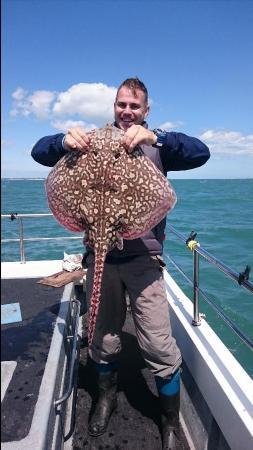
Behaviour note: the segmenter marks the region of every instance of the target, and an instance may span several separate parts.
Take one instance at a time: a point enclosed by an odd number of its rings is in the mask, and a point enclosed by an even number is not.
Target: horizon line
[[[226,178],[216,177],[210,178],[212,177],[204,178],[206,177],[200,178],[177,178],[169,177],[170,180],[185,180],[189,181],[190,180],[236,180],[253,179],[253,177],[249,177],[251,176],[247,177],[236,177]],[[1,177],[1,180],[46,180],[47,176],[45,177],[39,176],[41,177]]]

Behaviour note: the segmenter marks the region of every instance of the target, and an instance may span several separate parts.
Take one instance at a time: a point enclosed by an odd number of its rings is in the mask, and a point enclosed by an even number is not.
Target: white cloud
[[[27,90],[26,92],[23,88],[20,87],[18,88],[13,92],[12,97],[13,99],[17,101],[21,101],[27,94]]]
[[[25,115],[27,114],[24,114],[25,106],[27,102],[25,99],[25,98],[27,95],[27,91],[20,87],[18,87],[12,94],[13,102],[13,106],[11,112],[10,110],[10,115],[14,117],[18,115],[18,114]]]
[[[53,121],[51,124],[54,128],[60,131],[65,132],[70,128],[76,127],[80,127],[87,131],[87,132],[93,129],[97,128],[97,126],[95,124],[91,123],[87,123],[83,121],[65,120],[67,121]]]
[[[213,153],[218,153],[238,155],[253,155],[253,134],[249,135],[244,135],[241,133],[236,131],[220,130],[213,130],[209,129],[200,135],[200,139],[204,141],[210,148]]]
[[[183,122],[180,121],[174,122],[167,121],[167,122],[161,124],[158,128],[159,128],[166,131],[170,131],[174,130],[179,127],[183,125]]]
[[[50,111],[51,105],[56,95],[54,92],[43,90],[34,91],[31,95],[28,95],[27,91],[21,88],[17,88],[12,94],[13,102],[13,108],[10,113],[12,117],[13,116],[21,115],[26,117],[33,114],[39,119],[46,119],[50,115]]]
[[[59,93],[57,100],[53,108],[53,113],[56,115],[77,115],[83,119],[87,120],[104,121],[113,119],[113,105],[117,91],[115,87],[110,87],[101,83],[80,83],[70,87],[67,91]]]
[[[12,94],[13,102],[13,106],[10,112],[11,116],[28,116],[33,115],[39,119],[55,119],[61,117],[65,120],[70,116],[76,116],[87,123],[94,122],[102,123],[113,120],[113,105],[117,90],[115,87],[111,87],[101,83],[80,83],[70,87],[68,90],[59,93],[43,90],[38,90],[30,94],[19,86]]]
[[[50,113],[50,108],[53,101],[55,97],[55,93],[49,91],[45,91],[41,90],[42,91],[36,91],[28,98],[29,102],[30,108],[31,113],[34,113],[35,116],[40,119],[44,119],[48,117]]]

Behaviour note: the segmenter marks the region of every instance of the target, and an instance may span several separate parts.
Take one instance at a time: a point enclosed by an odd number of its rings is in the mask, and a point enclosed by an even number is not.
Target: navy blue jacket
[[[209,148],[198,139],[181,133],[173,132],[167,132],[167,140],[165,145],[159,149],[148,145],[140,145],[143,151],[164,174],[166,176],[169,171],[187,170],[199,167],[206,163],[210,156]],[[116,262],[123,261],[131,257],[148,253],[152,255],[161,255],[163,250],[163,245],[164,233],[166,222],[166,217],[154,228],[147,233],[143,237],[133,240],[124,240],[124,245],[123,250],[113,249],[107,256],[107,262]],[[31,154],[35,161],[43,165],[53,167],[68,151],[62,147],[62,140],[65,134],[58,134],[44,137],[37,142],[34,146]]]

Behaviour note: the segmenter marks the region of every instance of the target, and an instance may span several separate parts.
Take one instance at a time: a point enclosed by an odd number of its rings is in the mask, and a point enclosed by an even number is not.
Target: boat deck
[[[43,434],[43,418],[38,417],[37,426],[34,419],[41,407],[41,384],[51,385],[46,369],[50,349],[65,288],[55,288],[37,283],[38,278],[1,279],[2,288],[1,305],[15,304],[16,313],[7,313],[7,323],[2,325],[2,354],[1,363],[3,375],[2,384],[2,449],[27,449],[34,448],[34,436],[36,436],[36,427],[41,426]],[[87,427],[90,415],[94,409],[93,402],[96,396],[93,368],[87,359],[87,312],[84,298],[82,321],[83,335],[81,341],[80,361],[78,372],[76,422],[74,434],[66,442],[64,448],[77,450],[85,449],[148,449],[161,450],[160,417],[157,393],[154,378],[146,367],[138,349],[131,313],[128,311],[123,333],[123,349],[120,356],[120,363],[118,393],[118,406],[111,418],[108,429],[104,435],[95,438],[88,435]],[[54,415],[53,401],[57,396],[56,391],[52,388],[50,392],[45,391],[42,405],[46,407],[47,402],[51,401],[51,407],[47,412]],[[40,438],[38,434],[38,448],[51,449],[52,436],[45,437],[45,443],[40,445]],[[56,369],[55,377],[61,378],[63,369],[63,360]],[[45,431],[53,434],[53,426],[45,425]],[[189,448],[186,442],[182,450]],[[17,308],[22,315],[17,316]],[[57,443],[56,450],[62,448]],[[60,340],[64,339],[63,332]],[[51,417],[52,425],[55,420]]]
[[[83,331],[84,336],[81,347],[81,354],[78,377],[78,390],[76,420],[76,428],[73,440],[73,449],[77,450],[86,449],[107,449],[114,450],[118,449],[131,450],[135,449],[156,450],[160,450],[162,446],[160,428],[160,415],[157,392],[153,375],[150,372],[146,367],[139,350],[136,339],[132,317],[130,312],[128,312],[125,324],[123,330],[122,342],[123,346],[120,356],[119,374],[118,395],[118,406],[112,415],[106,433],[98,437],[92,437],[88,435],[87,429],[87,425],[90,415],[94,409],[92,400],[96,395],[94,383],[94,374],[92,366],[87,359],[87,341],[86,337],[87,325],[87,318],[85,314],[83,317]],[[187,450],[190,448],[184,438],[184,445],[180,446],[181,450]]]
[[[59,450],[60,432],[60,418],[55,415],[54,400],[60,396],[65,384],[65,378],[68,371],[66,363],[66,338],[71,318],[72,295],[73,287],[72,283],[64,287],[56,288],[36,283],[41,278],[34,272],[30,278],[14,272],[19,267],[14,265],[11,275],[1,280],[1,338],[1,402],[2,410],[1,433],[1,448],[15,450],[48,449],[55,445]]]
[[[21,314],[21,321],[2,324],[1,361],[6,362],[6,367],[10,367],[12,362],[17,364],[9,383],[5,387],[6,391],[2,403],[2,412],[3,418],[1,426],[2,442],[16,441],[26,437],[30,429],[34,413],[34,409],[38,399],[39,391],[51,342],[53,331],[63,292],[63,287],[55,290],[51,287],[37,284],[35,279],[15,279],[11,280],[1,280],[2,293],[1,305],[19,303]],[[13,312],[8,312],[9,320],[13,317]]]

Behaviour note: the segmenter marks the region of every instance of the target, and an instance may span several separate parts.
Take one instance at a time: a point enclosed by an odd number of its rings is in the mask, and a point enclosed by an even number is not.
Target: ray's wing
[[[81,192],[86,189],[87,181],[83,174],[84,168],[86,164],[87,154],[76,151],[67,154],[56,164],[49,174],[46,180],[46,189],[48,204],[55,217],[60,224],[71,231],[82,231],[86,229],[86,217],[80,213],[80,205],[82,198]]]
[[[101,166],[94,143],[96,136],[95,130],[90,133],[92,143],[91,147],[87,152],[75,151],[71,151],[64,156],[54,167],[49,174],[46,181],[46,189],[49,207],[60,224],[72,231],[80,231],[87,230],[89,224],[98,213],[96,206],[99,200],[99,192],[93,188],[101,179]]]
[[[176,195],[174,189],[166,178],[156,167],[149,158],[144,155],[138,148],[135,155],[130,155],[125,152],[121,154],[121,157],[117,167],[115,166],[112,178],[117,188],[117,191],[112,201],[118,205],[118,209],[119,219],[122,224],[122,235],[124,239],[134,239],[139,237],[157,225],[174,206],[176,202]]]

